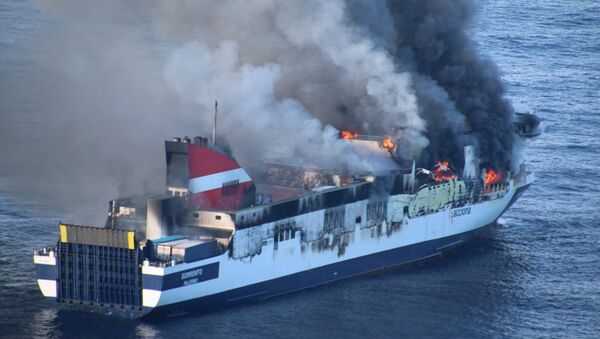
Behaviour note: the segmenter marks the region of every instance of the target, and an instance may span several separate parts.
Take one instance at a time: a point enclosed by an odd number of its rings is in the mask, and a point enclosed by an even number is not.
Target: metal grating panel
[[[136,248],[132,250],[127,248],[100,246],[95,245],[59,242],[58,247],[59,258],[58,262],[59,280],[59,288],[58,301],[64,303],[74,303],[113,307],[121,307],[140,308],[142,304],[142,294],[140,258],[140,251]]]

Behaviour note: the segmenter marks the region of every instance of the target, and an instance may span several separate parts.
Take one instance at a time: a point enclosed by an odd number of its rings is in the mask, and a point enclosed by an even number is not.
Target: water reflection
[[[48,308],[44,308],[35,313],[33,317],[29,323],[30,329],[28,332],[34,337],[39,338],[62,337],[62,333],[56,330],[56,323],[58,315],[58,309],[49,307]]]
[[[109,338],[117,336],[120,338],[132,338],[136,336],[136,326],[137,324],[135,320],[117,318],[79,311],[60,309],[55,324],[55,331],[61,338]]]
[[[147,323],[138,323],[136,327],[136,336],[139,338],[156,338],[159,336],[160,332],[157,326]]]

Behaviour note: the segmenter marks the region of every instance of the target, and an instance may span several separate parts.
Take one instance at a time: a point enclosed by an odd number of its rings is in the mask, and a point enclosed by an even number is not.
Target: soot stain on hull
[[[495,223],[468,232],[444,238],[407,246],[318,268],[288,276],[206,297],[191,300],[152,309],[148,309],[148,313],[142,315],[143,319],[155,321],[162,319],[166,316],[170,318],[195,314],[204,314],[227,309],[231,307],[265,301],[281,297],[293,293],[323,285],[336,283],[365,276],[375,276],[428,263],[457,250],[492,229]]]

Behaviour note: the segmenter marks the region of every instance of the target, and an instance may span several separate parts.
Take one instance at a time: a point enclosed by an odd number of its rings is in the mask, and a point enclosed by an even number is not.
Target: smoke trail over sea
[[[161,188],[163,161],[160,140],[176,135],[208,135],[211,128],[214,100],[220,101],[219,134],[243,166],[271,160],[357,170],[369,169],[338,136],[338,130],[351,129],[365,134],[390,135],[397,139],[399,157],[430,167],[435,160],[448,160],[459,166],[462,162],[462,145],[476,143],[483,158],[502,169],[509,169],[512,149],[511,106],[504,97],[504,88],[494,64],[479,53],[467,30],[475,15],[474,0],[346,1],[342,0],[266,1],[153,1],[142,4],[131,1],[106,1],[82,4],[58,0],[38,2],[44,18],[36,34],[24,45],[32,59],[28,64],[37,78],[13,75],[2,81],[12,90],[16,107],[2,107],[1,150],[8,159],[2,175],[11,178],[10,184],[56,201],[65,209],[82,202],[96,206],[115,196]]]

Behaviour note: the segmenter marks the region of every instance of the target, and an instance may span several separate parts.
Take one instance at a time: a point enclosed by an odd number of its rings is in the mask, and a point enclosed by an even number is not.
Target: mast
[[[213,145],[216,145],[216,137],[217,123],[218,105],[217,101],[215,100],[214,119],[214,121],[212,133],[212,141]]]

